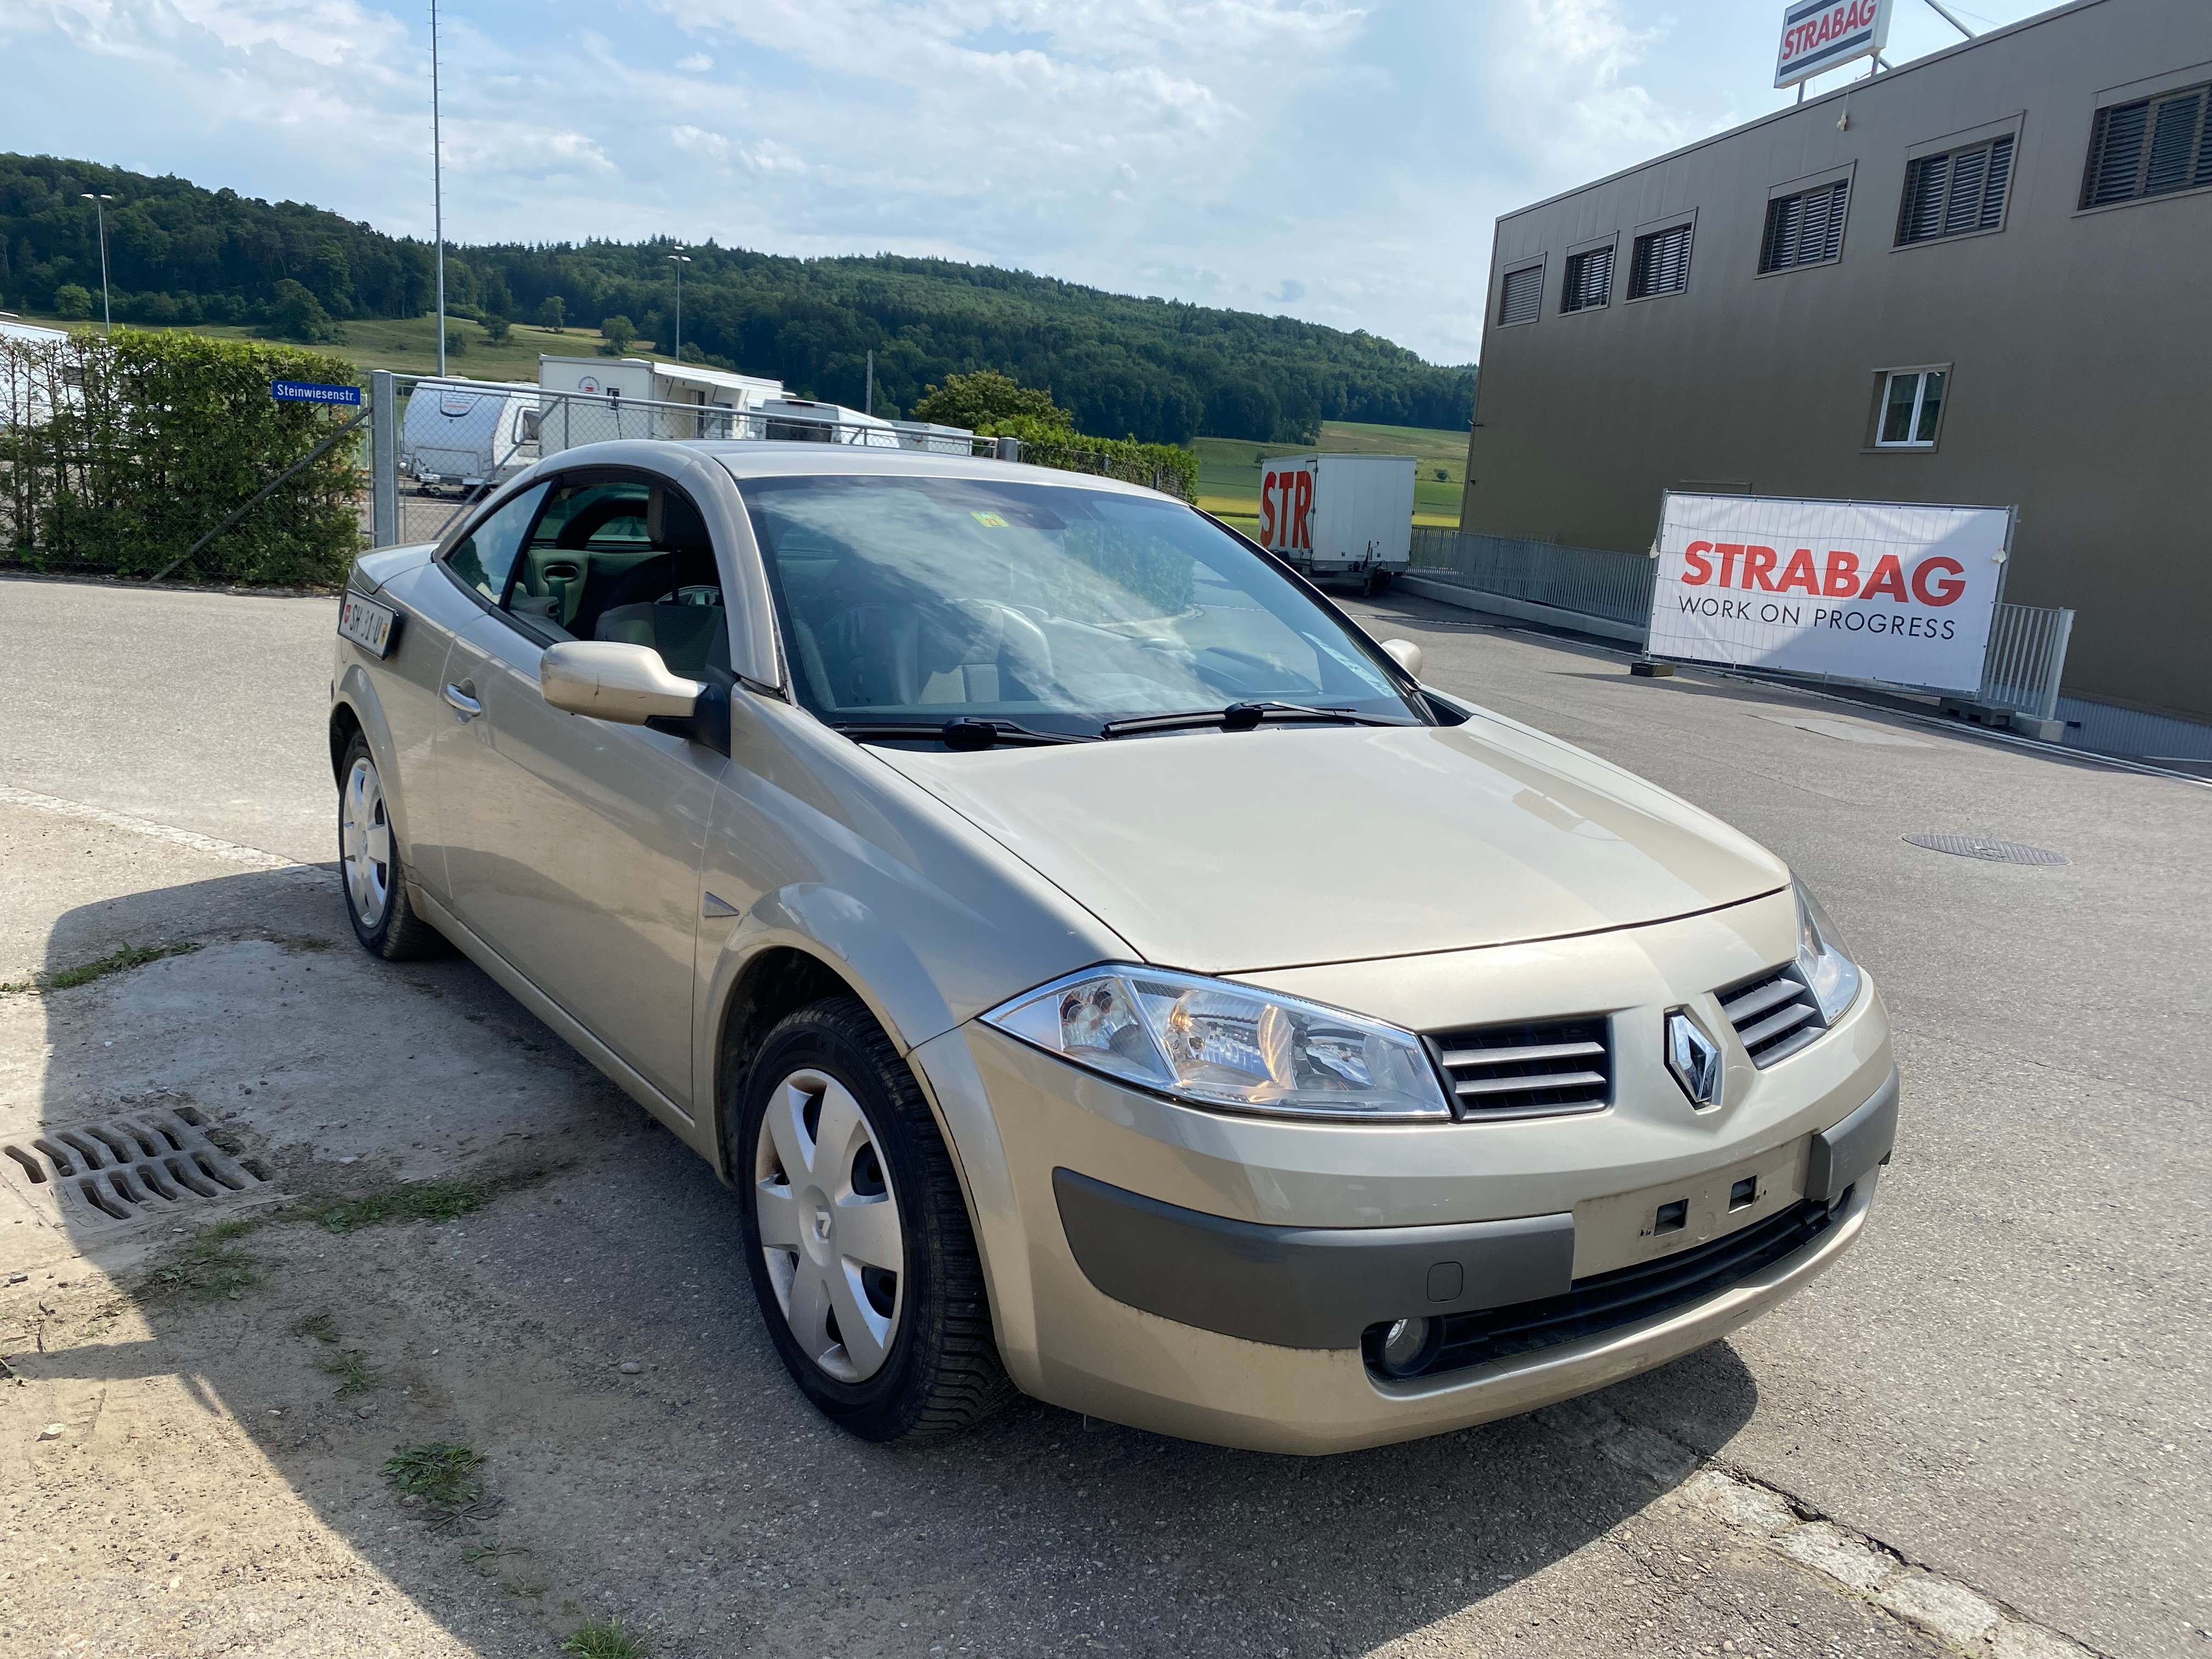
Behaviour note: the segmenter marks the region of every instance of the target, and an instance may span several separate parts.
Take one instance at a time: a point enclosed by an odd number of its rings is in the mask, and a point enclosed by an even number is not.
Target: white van
[[[538,459],[537,419],[540,401],[538,388],[527,384],[425,380],[416,382],[407,403],[402,434],[401,470],[425,489],[447,488],[470,493],[504,481]]]

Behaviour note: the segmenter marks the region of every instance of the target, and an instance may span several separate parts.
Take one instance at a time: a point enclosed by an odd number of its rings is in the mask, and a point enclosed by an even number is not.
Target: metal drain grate
[[[1901,838],[1907,843],[1949,854],[2029,866],[2057,866],[2068,865],[2069,860],[2058,853],[2029,845],[1989,837],[1944,832],[1907,835]]]
[[[25,1143],[0,1144],[0,1152],[34,1187],[53,1193],[65,1219],[76,1223],[127,1222],[189,1205],[250,1191],[266,1183],[266,1175],[252,1163],[234,1159],[208,1137],[205,1117],[194,1108],[144,1111],[96,1123],[52,1128]]]

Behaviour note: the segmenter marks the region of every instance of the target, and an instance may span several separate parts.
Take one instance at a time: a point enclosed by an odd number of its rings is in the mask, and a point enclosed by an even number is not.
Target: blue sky
[[[1274,312],[1389,336],[1441,362],[1476,356],[1492,219],[1499,213],[1777,107],[1790,96],[1770,86],[1782,0],[453,0],[442,7],[447,234],[455,241],[673,235],[800,255],[895,250],[1016,266],[1109,289]],[[430,233],[428,8],[365,0],[0,0],[0,149],[82,156],[269,198],[310,201],[394,232]],[[1889,57],[1905,61],[1959,38],[1920,0],[1899,0]],[[1977,28],[2042,10],[2030,0],[1949,1]],[[1814,83],[1820,90],[1863,72],[1856,64]]]

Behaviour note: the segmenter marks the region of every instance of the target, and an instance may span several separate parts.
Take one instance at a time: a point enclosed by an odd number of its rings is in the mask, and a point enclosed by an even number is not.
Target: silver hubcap
[[[881,1150],[867,1119],[849,1091],[823,1073],[800,1069],[779,1084],[763,1119],[756,1149],[757,1208],[763,1251],[780,1310],[799,1346],[823,1371],[853,1383],[872,1376],[884,1364],[898,1325],[903,1278],[902,1228]]]
[[[364,926],[374,929],[382,920],[389,898],[391,874],[391,834],[378,772],[371,760],[356,760],[342,790],[340,820],[341,857],[343,877],[355,913]]]

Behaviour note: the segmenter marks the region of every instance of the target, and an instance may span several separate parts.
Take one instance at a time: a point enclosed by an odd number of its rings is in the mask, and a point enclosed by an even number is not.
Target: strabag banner
[[[2009,508],[1863,502],[1668,492],[1663,500],[1648,651],[1652,655],[1968,692],[1978,690],[2008,550],[2012,515]]]

